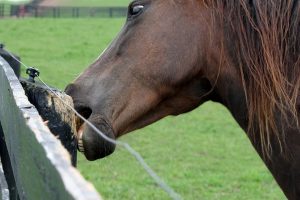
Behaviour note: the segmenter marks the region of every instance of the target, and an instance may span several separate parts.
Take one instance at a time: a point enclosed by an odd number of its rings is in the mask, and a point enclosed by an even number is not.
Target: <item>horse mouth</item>
[[[82,137],[83,136],[83,132],[85,125],[85,121],[83,119],[78,116],[77,118],[76,116],[76,129],[77,135],[76,133],[77,145],[77,149],[82,153],[84,153],[84,149]],[[80,105],[76,105],[78,106],[75,106],[76,111],[84,118],[87,119],[91,116],[92,112],[92,110],[88,107]]]
[[[77,141],[77,147],[80,152],[84,154],[87,159],[93,161],[107,156],[114,152],[115,148],[115,144],[107,141],[98,133],[92,128],[83,120],[77,116],[76,121],[77,136],[76,134]],[[115,140],[114,132],[110,125],[104,117],[98,114],[93,114],[91,109],[87,107],[74,107],[81,115],[95,126],[100,131],[108,137]]]
[[[84,153],[84,149],[82,137],[83,136],[83,132],[84,122],[82,120],[78,120],[78,121],[82,121],[83,122],[78,122],[77,125],[77,133],[76,137],[77,141],[77,148],[79,152]]]

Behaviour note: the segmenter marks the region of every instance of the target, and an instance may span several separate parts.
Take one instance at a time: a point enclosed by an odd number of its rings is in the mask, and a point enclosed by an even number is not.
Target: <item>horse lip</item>
[[[88,160],[96,160],[107,156],[114,152],[115,148],[115,144],[113,144],[105,139],[86,123],[82,123],[78,131],[77,137],[78,141],[78,150],[83,153]],[[108,137],[112,139],[115,139],[114,131],[110,125],[104,117],[100,115],[91,115],[91,116],[88,120],[95,126],[103,133]]]
[[[115,149],[115,145],[107,141],[91,127],[80,117],[76,117],[76,128],[77,132],[76,136],[77,142],[77,149],[84,154],[87,159],[92,161],[98,159],[102,158],[111,154]],[[98,129],[108,137],[112,139],[115,139],[114,131],[108,120],[102,115],[96,113],[87,105],[77,101],[74,101],[74,105],[75,109],[82,117],[86,119],[91,123]]]

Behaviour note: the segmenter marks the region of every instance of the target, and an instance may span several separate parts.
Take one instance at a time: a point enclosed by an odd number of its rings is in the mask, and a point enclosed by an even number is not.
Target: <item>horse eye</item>
[[[130,15],[135,16],[133,15],[138,15],[139,14],[143,11],[144,7],[143,5],[134,5],[136,6],[132,6],[130,9]]]

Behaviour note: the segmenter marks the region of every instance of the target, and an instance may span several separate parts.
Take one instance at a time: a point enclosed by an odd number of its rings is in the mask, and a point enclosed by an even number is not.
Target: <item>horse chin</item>
[[[96,132],[90,127],[85,123],[84,123],[79,127],[77,135],[78,143],[78,150],[83,153],[88,160],[93,161],[107,156],[113,153],[115,149],[115,145],[110,142],[106,141],[103,137]],[[108,137],[112,139],[115,139],[114,133],[110,125],[104,119],[99,116],[91,116],[88,120],[92,123],[103,133]]]

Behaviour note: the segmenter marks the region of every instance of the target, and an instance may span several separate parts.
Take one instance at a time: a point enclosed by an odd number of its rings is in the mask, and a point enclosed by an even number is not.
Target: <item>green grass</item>
[[[15,5],[28,3],[31,1],[29,0],[0,0],[0,4],[5,4],[3,3],[8,4],[10,4]]]
[[[62,0],[58,3],[61,5],[68,6],[123,6],[123,7],[128,5],[131,1],[132,0]]]
[[[148,127],[125,136],[121,140],[129,143],[140,152],[154,170],[185,199],[246,200],[270,199],[274,200],[286,199],[266,168],[256,154],[246,136],[233,119],[228,111],[221,105],[209,102],[190,113],[177,117],[170,117]],[[119,31],[125,19],[78,19],[74,20],[68,19],[59,20],[49,19],[36,19],[14,20],[0,20],[0,27],[5,27],[0,30],[0,40],[6,44],[7,48],[19,54],[25,63],[38,67],[41,72],[41,76],[46,82],[59,88],[63,88],[93,61]],[[105,199],[142,199],[169,199],[167,195],[159,188],[153,182],[132,157],[124,149],[118,149],[112,156],[95,162],[87,162],[83,156],[79,156],[78,168],[87,180],[91,181]]]
[[[74,20],[70,19],[59,20],[51,19],[29,19],[21,20],[13,19],[11,20],[4,20],[0,21],[6,28],[0,30],[0,42],[3,42],[9,50],[19,53],[25,63],[35,66],[41,70],[42,77],[50,84],[62,89],[96,58],[105,47],[120,28],[123,23],[124,19],[78,19]]]

